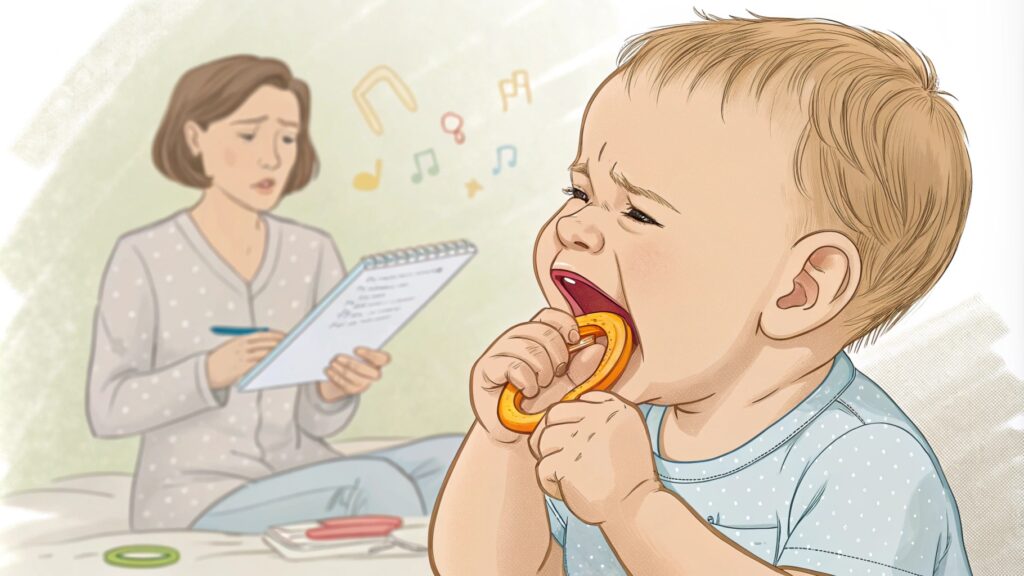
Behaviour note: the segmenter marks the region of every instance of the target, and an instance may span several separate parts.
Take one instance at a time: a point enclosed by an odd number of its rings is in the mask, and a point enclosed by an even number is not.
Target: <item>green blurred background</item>
[[[561,203],[586,98],[614,65],[615,51],[622,41],[611,24],[614,16],[596,2],[521,5],[471,2],[258,2],[204,2],[166,18],[170,9],[149,1],[136,5],[81,62],[17,146],[24,157],[41,161],[58,147],[62,111],[94,100],[95,111],[62,153],[58,165],[0,252],[0,271],[25,299],[0,345],[0,420],[3,424],[2,457],[10,466],[3,489],[32,487],[57,476],[97,470],[131,471],[138,439],[98,440],[89,435],[84,405],[93,315],[103,267],[118,236],[195,202],[199,193],[164,180],[150,162],[150,146],[175,82],[188,68],[224,55],[246,53],[283,59],[312,89],[311,135],[322,161],[319,176],[305,190],[284,200],[275,213],[330,231],[350,267],[365,253],[455,238],[468,238],[477,244],[481,254],[388,347],[394,359],[383,380],[366,394],[357,417],[341,437],[406,436],[465,431],[469,424],[468,370],[490,341],[509,325],[529,318],[543,303],[532,270],[532,245],[540,226]],[[355,106],[352,88],[370,69],[383,64],[398,72],[415,94],[419,110],[409,113],[385,87],[377,86],[370,95],[385,131],[375,136]],[[518,68],[529,71],[533,102],[513,97],[504,112],[497,83]],[[413,153],[434,148],[441,172],[413,185]],[[355,173],[372,170],[375,158],[383,161],[380,188],[367,193],[351,187]],[[497,147],[508,144],[518,147],[518,165],[492,176]],[[464,117],[464,145],[440,129],[440,117],[450,110]],[[148,46],[127,70],[112,69],[110,53],[132,51],[145,35]],[[464,183],[475,178],[484,188],[470,199]],[[122,77],[117,86],[104,84],[104,77]],[[140,28],[162,21],[157,34]]]

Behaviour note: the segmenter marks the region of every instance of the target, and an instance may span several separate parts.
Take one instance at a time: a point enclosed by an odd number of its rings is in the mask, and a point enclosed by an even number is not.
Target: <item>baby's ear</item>
[[[831,321],[847,306],[856,290],[860,277],[860,258],[857,249],[845,235],[834,231],[822,231],[805,236],[793,246],[778,283],[774,288],[771,300],[761,314],[760,329],[770,338],[781,340],[793,338],[811,331]]]

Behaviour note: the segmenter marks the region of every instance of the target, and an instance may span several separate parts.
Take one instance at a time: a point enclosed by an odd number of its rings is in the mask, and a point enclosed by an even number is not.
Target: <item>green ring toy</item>
[[[180,559],[179,551],[169,546],[153,545],[129,545],[112,548],[104,553],[104,561],[110,565],[127,568],[155,568],[172,565]]]

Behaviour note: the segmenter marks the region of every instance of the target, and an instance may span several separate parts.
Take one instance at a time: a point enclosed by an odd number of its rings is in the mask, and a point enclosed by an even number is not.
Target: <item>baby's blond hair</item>
[[[647,73],[655,91],[674,81],[687,80],[688,91],[710,82],[723,90],[722,111],[736,89],[745,87],[758,102],[767,95],[803,111],[806,122],[794,155],[795,185],[802,197],[811,200],[796,220],[799,236],[823,228],[839,230],[848,235],[860,253],[862,272],[856,294],[844,314],[850,336],[846,343],[855,349],[890,329],[940,278],[953,256],[963,230],[971,194],[972,176],[964,129],[958,115],[939,90],[932,62],[901,38],[828,20],[761,17],[724,19],[697,12],[703,21],[656,29],[630,39],[622,49],[616,74],[624,72],[627,86],[633,86],[640,72]]]

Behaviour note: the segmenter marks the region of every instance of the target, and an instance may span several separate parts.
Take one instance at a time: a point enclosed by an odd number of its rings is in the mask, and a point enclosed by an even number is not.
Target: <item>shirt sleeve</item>
[[[307,433],[315,437],[329,437],[343,430],[353,418],[359,403],[359,397],[348,397],[335,402],[327,402],[320,395],[315,384],[303,385],[299,395],[298,424]],[[317,270],[315,302],[320,302],[345,275],[345,267],[338,251],[330,237],[325,236],[320,239],[320,257]]]
[[[298,422],[300,427],[307,433],[314,437],[325,438],[340,432],[347,426],[354,416],[359,403],[359,396],[349,396],[335,402],[328,402],[321,397],[317,389],[317,384],[303,385],[299,395]]]
[[[94,320],[93,339],[87,386],[87,416],[93,434],[98,437],[116,437],[137,434],[222,405],[227,397],[213,395],[206,377],[206,352],[190,355],[171,364],[158,367],[154,365],[154,347],[158,331],[156,302],[149,274],[140,254],[121,239],[115,247],[105,270]]]
[[[907,430],[888,424],[875,423],[862,426],[843,434],[813,461],[801,477],[791,503],[788,538],[776,565],[806,568],[830,574],[913,576],[932,575],[943,562],[950,547],[948,495],[940,474],[928,451]]]
[[[551,533],[560,546],[565,547],[565,541],[566,537],[568,516],[563,511],[559,510],[560,506],[564,506],[560,502],[546,495],[544,497],[548,513],[548,517]]]

